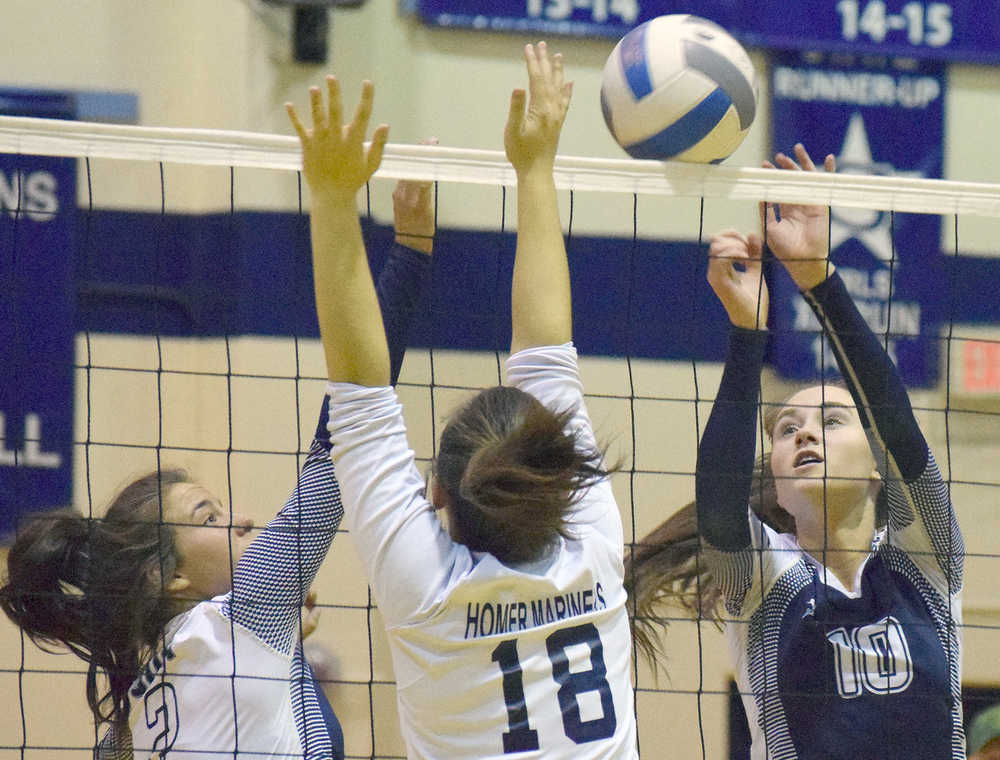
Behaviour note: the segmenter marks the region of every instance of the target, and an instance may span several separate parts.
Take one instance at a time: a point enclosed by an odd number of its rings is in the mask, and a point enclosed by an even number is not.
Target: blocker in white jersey
[[[570,100],[571,84],[564,82],[562,62],[541,44],[524,48],[530,91],[512,92],[504,146],[518,178],[518,239],[512,286],[512,356],[507,364],[510,385],[487,389],[473,397],[449,419],[439,442],[429,500],[408,442],[402,409],[388,380],[385,344],[353,197],[378,165],[386,132],[378,127],[368,148],[363,143],[370,108],[360,109],[342,130],[339,83],[329,79],[329,107],[314,99],[312,132],[298,125],[304,144],[304,169],[315,199],[321,196],[322,218],[313,209],[314,257],[334,274],[329,300],[343,306],[337,330],[321,330],[330,376],[330,433],[350,534],[357,546],[387,628],[394,661],[401,726],[409,757],[455,760],[511,757],[572,759],[635,758],[636,733],[630,672],[630,632],[623,581],[623,537],[619,513],[585,407],[572,336],[570,282],[553,174],[558,139]],[[447,514],[447,528],[437,515],[440,508]]]
[[[392,647],[402,728],[410,758],[470,758],[501,757],[592,758],[633,757],[635,742],[630,664],[631,640],[623,586],[621,521],[607,478],[587,489],[569,517],[573,538],[562,538],[537,561],[507,566],[488,553],[473,551],[451,538],[423,493],[424,485],[408,445],[401,409],[392,390],[337,384],[331,387],[331,430],[335,463],[345,501],[357,497],[359,504],[347,510],[348,526],[364,560]],[[569,425],[592,440],[572,345],[528,349],[513,355],[507,364],[511,382],[555,410],[576,409]]]

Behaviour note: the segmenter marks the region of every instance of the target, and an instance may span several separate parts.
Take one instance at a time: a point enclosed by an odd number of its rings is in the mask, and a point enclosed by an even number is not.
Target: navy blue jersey
[[[890,758],[961,758],[965,757],[960,695],[962,542],[946,486],[915,420],[898,373],[857,310],[836,273],[805,295],[827,333],[866,432],[881,474],[888,507],[887,527],[873,536],[870,556],[860,568],[857,583],[847,587],[800,547],[794,535],[777,533],[747,510],[755,447],[757,390],[767,333],[734,329],[723,380],[699,449],[697,489],[699,524],[707,561],[722,589],[728,616],[726,631],[753,740],[753,758]]]

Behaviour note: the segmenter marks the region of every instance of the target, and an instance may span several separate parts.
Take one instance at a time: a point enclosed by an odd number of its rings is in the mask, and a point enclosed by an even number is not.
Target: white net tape
[[[864,175],[812,173],[624,159],[620,160],[562,156],[557,159],[555,173],[558,188],[619,193],[816,204],[907,212],[1000,217],[1000,184]],[[216,165],[296,171],[301,167],[299,144],[296,137],[246,132],[142,127],[19,117],[0,117],[0,152],[39,155],[159,161],[166,163]],[[431,146],[388,144],[378,176],[393,179],[419,179],[472,184],[513,186],[517,180],[503,152]]]

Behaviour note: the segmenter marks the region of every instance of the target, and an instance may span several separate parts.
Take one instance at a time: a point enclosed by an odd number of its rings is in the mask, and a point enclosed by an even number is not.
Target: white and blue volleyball
[[[725,159],[738,147],[751,127],[756,111],[756,85],[754,67],[744,48],[725,30],[713,22],[689,14],[672,14],[651,19],[632,30],[621,39],[609,57],[602,74],[601,103],[605,120],[614,138],[630,156],[640,159],[673,160],[701,163],[716,163]]]

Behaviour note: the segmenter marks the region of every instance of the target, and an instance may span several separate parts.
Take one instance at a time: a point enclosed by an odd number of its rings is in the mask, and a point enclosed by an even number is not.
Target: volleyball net
[[[2,501],[6,511],[29,499],[38,470],[67,475],[74,507],[97,518],[116,490],[140,472],[181,465],[229,505],[262,526],[287,498],[312,436],[326,381],[310,285],[308,206],[296,137],[148,128],[0,117],[2,274],[14,292],[4,317],[7,345],[24,349],[8,366],[0,423],[0,465],[18,472]],[[756,228],[758,202],[828,204],[848,260],[841,270],[852,293],[901,366],[920,422],[947,479],[967,540],[964,671],[970,695],[999,683],[1000,608],[990,582],[1000,568],[992,538],[1000,474],[1000,309],[991,295],[1000,264],[1000,185],[896,177],[816,173],[559,156],[555,172],[574,287],[575,330],[591,417],[624,466],[613,478],[629,544],[642,536],[694,496],[695,451],[721,375],[727,320],[704,280],[707,239],[721,227]],[[389,144],[381,168],[360,200],[367,242],[377,266],[392,240],[392,186],[397,179],[435,181],[437,232],[432,281],[413,328],[399,386],[417,459],[430,463],[441,421],[472,390],[496,384],[509,330],[509,274],[515,246],[514,175],[502,152]],[[338,536],[316,582],[322,621],[307,643],[319,660],[352,757],[403,758],[388,643],[349,538]],[[723,757],[740,737],[725,640],[711,623],[677,613],[665,637],[666,671],[657,676],[639,661],[635,679],[640,748],[674,747],[678,757]],[[0,719],[0,759],[87,757],[95,738],[79,660],[42,653],[5,620],[0,621],[0,692],[10,696]],[[765,398],[780,399],[794,383],[824,374],[829,354],[780,285],[772,302],[783,301],[763,390]],[[38,315],[48,310],[70,328],[72,369],[62,401],[71,440],[64,462],[47,436],[46,417],[18,399],[60,372],[58,357],[47,356]],[[37,157],[70,160],[70,202],[56,203]],[[913,218],[937,220],[915,251],[897,244]],[[36,237],[35,227],[59,218],[65,237]],[[39,261],[62,262],[64,283],[57,280]]]

